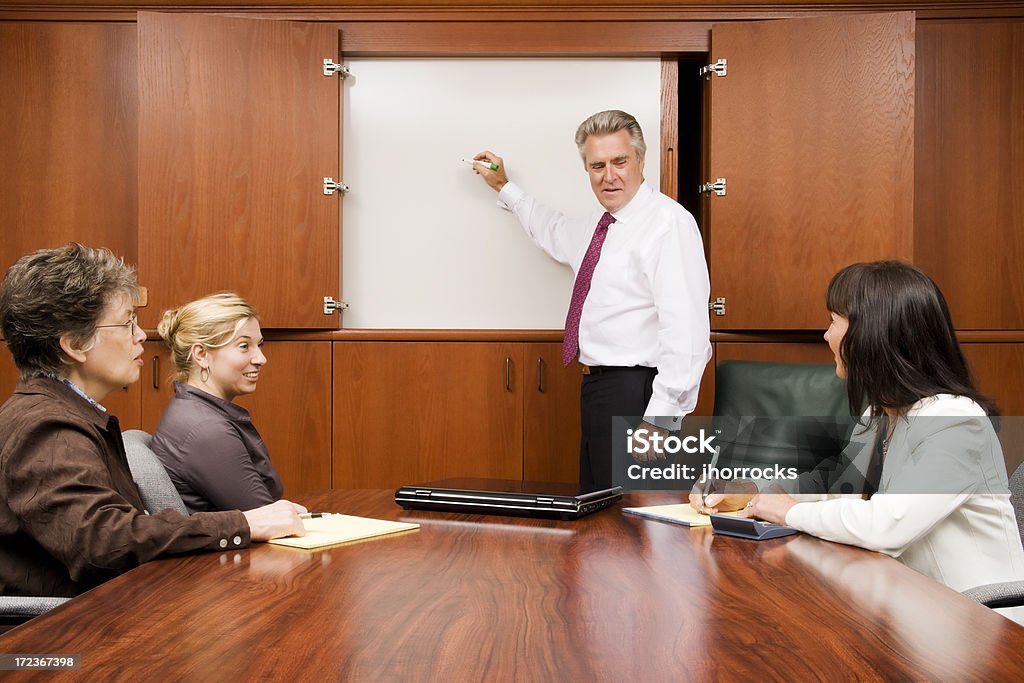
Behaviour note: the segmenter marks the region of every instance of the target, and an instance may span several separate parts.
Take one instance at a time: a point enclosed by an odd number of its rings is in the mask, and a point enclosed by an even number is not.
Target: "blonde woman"
[[[281,498],[283,491],[281,480],[270,460],[266,446],[252,422],[248,411],[234,403],[236,397],[255,392],[261,371],[267,360],[262,351],[263,341],[257,312],[243,299],[235,293],[225,292],[205,297],[164,313],[157,330],[170,348],[177,376],[172,400],[163,413],[152,443],[153,450],[163,463],[190,512],[234,509],[247,510],[271,503]]]

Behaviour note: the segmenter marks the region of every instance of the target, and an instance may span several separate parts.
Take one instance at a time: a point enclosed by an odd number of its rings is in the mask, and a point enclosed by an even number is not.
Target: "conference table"
[[[311,551],[260,544],[244,550],[176,557],[147,563],[0,637],[0,653],[77,654],[82,668],[76,671],[3,672],[14,679],[35,675],[45,679],[136,680],[636,681],[865,680],[1024,680],[1024,628],[887,557],[801,535],[759,542],[713,535],[711,528],[688,528],[626,515],[618,505],[576,521],[563,521],[402,510],[385,490],[332,490],[296,498],[311,509],[419,523],[419,530]],[[677,494],[635,494],[624,497],[624,506],[679,502]]]

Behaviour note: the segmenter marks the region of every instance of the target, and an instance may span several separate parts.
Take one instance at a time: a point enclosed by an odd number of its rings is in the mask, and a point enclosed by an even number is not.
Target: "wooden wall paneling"
[[[337,328],[338,317],[323,314],[323,297],[340,295],[340,256],[339,195],[324,196],[323,177],[339,178],[339,76],[323,76],[323,58],[338,60],[339,35],[333,27],[308,23],[142,12],[138,13],[140,118],[139,180],[140,188],[139,233],[147,238],[140,243],[140,273],[151,294],[150,308],[142,312],[143,325],[153,328],[160,311],[217,290],[237,290],[259,309],[266,327]]]
[[[669,197],[678,198],[679,164],[679,64],[675,58],[661,58],[661,122],[660,145],[660,191]]]
[[[977,388],[997,403],[1002,415],[1007,417],[1002,422],[1001,437],[1008,473],[1012,473],[1024,460],[1024,343],[964,343],[962,347],[971,366]]]
[[[827,344],[822,339],[822,343],[758,343],[728,342],[715,344],[715,364],[730,360],[740,360],[793,363],[834,363],[834,357]]]
[[[154,434],[164,409],[173,396],[173,387],[175,373],[169,350],[162,340],[156,339],[144,343],[145,350],[142,356],[144,363],[140,379],[141,397],[141,417],[142,429],[150,434]]]
[[[19,379],[19,374],[12,357],[7,347],[6,342],[0,341],[0,404],[6,401],[13,393]]]
[[[733,20],[776,19],[825,12],[852,12],[900,10],[916,10],[922,18],[984,18],[1021,17],[1024,12],[1018,0],[918,0],[896,3],[891,0],[778,0],[766,3],[756,0],[710,3],[706,0],[614,0],[598,3],[557,0],[388,0],[370,3],[365,0],[232,0],[226,2],[197,2],[183,0],[6,0],[0,14],[18,20],[96,20],[131,21],[138,10],[229,12],[236,16],[301,20],[394,23],[542,22],[574,21],[582,23],[617,22],[622,34],[616,42],[637,40],[633,26],[713,20]],[[603,27],[607,43],[607,27]]]
[[[709,62],[727,58],[728,76],[712,78],[710,157],[708,179],[727,178],[727,195],[710,198],[712,298],[726,297],[726,316],[712,316],[713,329],[814,329],[820,325],[820,298],[831,275],[850,262],[912,255],[914,95],[914,14],[892,13],[715,25]]]
[[[334,430],[333,484],[337,488],[395,487],[427,480],[459,476],[521,479],[523,470],[523,446],[522,345],[495,343],[341,342],[334,344],[333,426]],[[510,361],[510,388],[506,389],[506,358]]]
[[[136,36],[134,26],[113,24],[0,23],[0,151],[0,216],[4,217],[0,238],[0,274],[22,255],[40,248],[59,246],[73,240],[95,247],[104,246],[131,263],[136,263],[137,151]]]
[[[581,366],[575,363],[566,368],[562,366],[562,343],[526,343],[522,371],[522,386],[524,398],[524,422],[523,479],[533,481],[552,481],[577,483],[579,475],[580,417],[580,389],[582,382]]]
[[[264,347],[268,362],[261,374],[258,390],[252,395],[238,398],[238,403],[250,411],[254,423],[268,447],[272,460],[284,483],[286,498],[300,493],[332,487],[332,447],[332,351],[330,342],[267,342]]]
[[[915,216],[915,261],[939,283],[948,301],[954,321],[959,328],[983,330],[1024,329],[1024,109],[1024,21],[995,22],[922,22],[918,27],[917,112]]]
[[[627,24],[613,20],[591,20],[542,21],[535,17],[528,21],[497,21],[491,16],[481,16],[471,21],[342,21],[335,24],[344,36],[346,54],[356,57],[371,56],[456,56],[460,57],[591,56],[658,56],[665,53],[707,52],[711,23],[704,21],[632,21]]]
[[[712,357],[705,368],[700,384],[699,389],[697,405],[691,414],[695,416],[709,416],[713,415],[714,405],[715,383],[715,370],[718,344],[712,344]]]

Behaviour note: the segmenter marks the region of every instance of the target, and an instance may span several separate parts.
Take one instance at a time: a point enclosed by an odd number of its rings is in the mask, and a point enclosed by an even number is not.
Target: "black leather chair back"
[[[714,429],[722,431],[717,440],[722,447],[721,462],[732,467],[776,464],[810,470],[825,458],[837,457],[848,441],[853,425],[844,383],[836,377],[834,364],[777,363],[749,361],[723,361],[716,366]]]

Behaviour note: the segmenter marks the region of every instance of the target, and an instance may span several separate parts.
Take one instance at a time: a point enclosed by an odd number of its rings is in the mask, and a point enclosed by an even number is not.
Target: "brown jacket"
[[[14,394],[0,409],[0,595],[74,596],[141,563],[161,556],[201,550],[234,549],[250,545],[249,528],[243,515],[237,511],[200,513],[187,517],[168,509],[148,516],[131,475],[116,418],[99,411],[63,383],[45,378],[19,382]]]

